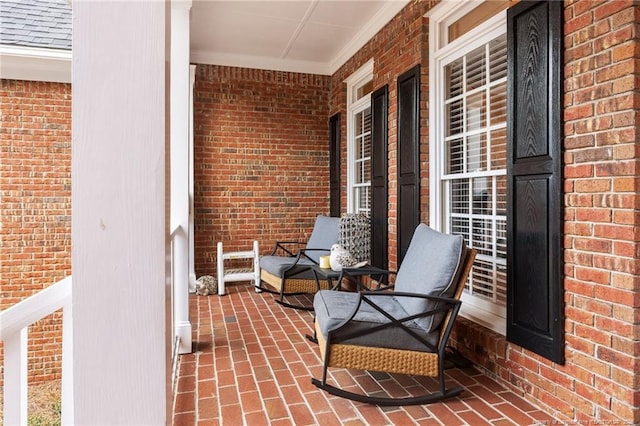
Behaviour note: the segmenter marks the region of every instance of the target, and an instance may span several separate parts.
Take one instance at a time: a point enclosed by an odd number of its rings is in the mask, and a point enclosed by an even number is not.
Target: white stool
[[[224,253],[222,241],[217,243],[217,264],[218,286],[218,295],[225,295],[225,282],[249,281],[253,281],[257,292],[261,291],[258,288],[260,282],[259,253],[258,241],[253,241],[253,250],[249,251],[243,251]],[[225,270],[224,265],[224,261],[235,259],[253,259],[253,268],[229,268]]]

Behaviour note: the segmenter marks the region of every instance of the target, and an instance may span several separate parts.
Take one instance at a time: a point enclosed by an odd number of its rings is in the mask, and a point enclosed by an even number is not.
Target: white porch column
[[[164,0],[119,2],[73,0],[72,119],[72,206],[73,336],[74,424],[135,425],[166,424],[170,422],[171,378],[170,278],[166,260],[169,248],[167,167],[168,133],[168,85],[166,65],[168,61],[168,9]]]
[[[194,205],[194,116],[193,103],[196,65],[190,65],[190,77],[189,100],[189,188],[189,290],[191,293],[195,292],[196,279],[195,264],[195,243],[194,220],[195,216]]]
[[[192,352],[192,329],[189,317],[189,221],[189,196],[190,144],[189,140],[190,132],[190,70],[189,63],[190,41],[189,35],[191,0],[181,0],[171,2],[171,153],[171,229],[181,228],[175,235],[173,241],[174,255],[173,276],[174,318],[175,335],[179,337],[179,354]]]

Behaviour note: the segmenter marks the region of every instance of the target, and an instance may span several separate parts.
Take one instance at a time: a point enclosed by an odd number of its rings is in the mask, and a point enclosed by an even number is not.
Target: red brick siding
[[[6,80],[0,82],[0,197],[2,205],[0,216],[0,311],[71,274],[71,86],[67,84]],[[58,312],[30,327],[28,344],[30,381],[40,381],[60,377],[61,316]],[[4,356],[0,350],[0,360]]]
[[[640,47],[637,23],[640,17],[640,8],[631,1],[580,1],[565,2],[565,63],[564,130],[565,223],[564,227],[566,364],[560,366],[508,342],[504,338],[466,320],[461,320],[457,329],[458,344],[467,356],[525,394],[528,399],[545,408],[561,422],[587,422],[594,419],[640,424],[638,380],[640,350],[638,320],[640,264],[638,198],[639,168],[638,132],[640,103]]]
[[[259,240],[262,254],[268,252],[277,240],[307,240],[317,215],[329,213],[328,99],[330,79],[325,76],[202,65],[198,65],[196,74],[194,115],[195,131],[194,143],[195,225],[196,275],[215,274],[216,242],[223,241],[226,251],[250,249],[253,239]]]
[[[457,327],[458,346],[466,355],[562,421],[621,420],[639,423],[638,365],[640,346],[637,339],[638,291],[638,195],[638,110],[640,106],[638,69],[640,50],[638,39],[638,7],[630,1],[566,1],[565,62],[565,239],[566,365],[560,366],[508,342],[506,338],[462,318]],[[389,215],[390,219],[389,250],[391,265],[395,264],[396,240],[396,77],[418,62],[424,67],[421,114],[422,220],[428,221],[428,70],[428,26],[421,23],[429,4],[412,2],[332,77],[331,113],[341,111],[346,118],[346,87],[342,82],[370,58],[374,58],[374,88],[389,84]],[[346,204],[346,120],[342,122],[342,169],[343,209]]]

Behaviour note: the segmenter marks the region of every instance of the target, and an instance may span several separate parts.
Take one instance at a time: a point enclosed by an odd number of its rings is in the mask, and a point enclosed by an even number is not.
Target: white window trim
[[[448,27],[463,17],[481,4],[486,0],[443,0],[429,11],[425,16],[429,18],[430,23],[429,28],[430,51],[435,51],[444,47],[448,44]]]
[[[469,33],[463,35],[449,44],[444,45],[448,40],[448,26],[478,6],[482,1],[471,0],[466,2],[444,1],[427,14],[429,18],[430,61],[429,92],[429,105],[435,106],[444,105],[445,94],[443,69],[445,65],[506,32],[506,11],[500,12]],[[439,178],[442,174],[442,168],[444,164],[444,146],[438,142],[443,139],[444,131],[443,124],[444,110],[437,107],[429,108],[429,131],[430,197],[430,225],[437,230],[444,231],[445,225],[443,218],[443,188]],[[506,308],[483,301],[476,297],[463,293],[461,315],[498,333],[506,336]]]
[[[353,92],[359,87],[373,79],[373,59],[371,59],[362,66],[345,80],[347,87],[346,96],[347,94],[347,213],[354,213],[356,202],[353,192],[355,181],[355,140],[353,135],[354,119],[354,115],[363,110],[370,105],[370,96],[365,96],[357,101],[353,102]]]

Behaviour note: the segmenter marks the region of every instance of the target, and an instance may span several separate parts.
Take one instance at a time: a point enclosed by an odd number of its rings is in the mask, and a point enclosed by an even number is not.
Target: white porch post
[[[189,100],[189,187],[189,292],[195,292],[196,279],[195,264],[195,244],[194,219],[195,215],[194,206],[194,118],[193,103],[196,65],[190,65],[190,77]]]
[[[166,65],[168,61],[168,8],[164,0],[119,2],[73,0],[72,210],[73,334],[74,423],[78,424],[143,425],[170,423],[171,379],[170,276],[166,261],[169,251],[167,164],[168,136],[168,85]]]
[[[190,129],[190,69],[189,65],[190,39],[189,35],[191,0],[181,0],[171,2],[171,145],[171,229],[180,226],[180,230],[174,236],[173,292],[174,302],[174,319],[175,335],[179,337],[179,354],[192,352],[192,329],[189,317],[189,228],[189,195],[190,145],[189,141]]]
[[[5,341],[4,346],[5,365],[18,365],[18,368],[8,369],[4,372],[4,411],[3,416],[5,421],[9,424],[27,424],[28,402],[28,375],[27,354],[28,330],[25,326],[21,331]],[[17,392],[8,392],[12,389],[17,389]]]

